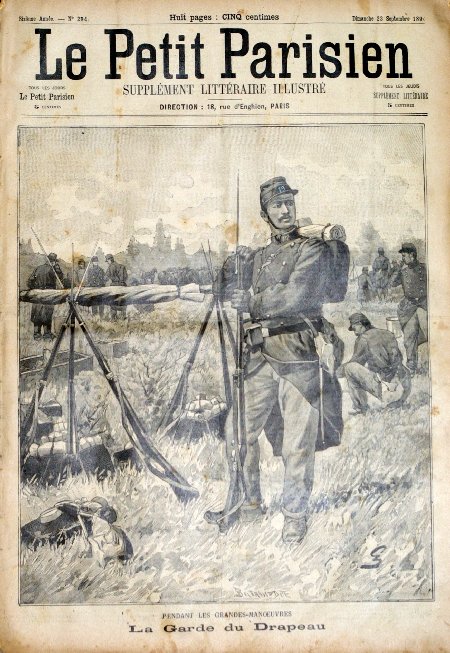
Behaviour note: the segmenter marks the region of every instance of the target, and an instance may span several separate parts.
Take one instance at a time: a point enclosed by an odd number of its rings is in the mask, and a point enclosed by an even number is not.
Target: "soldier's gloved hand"
[[[250,248],[246,246],[241,245],[239,246],[238,246],[236,251],[238,256],[239,256],[244,263],[248,261],[253,257],[254,251]]]
[[[232,307],[239,311],[244,312],[248,312],[249,310],[250,293],[248,291],[237,289],[235,289],[231,296],[231,303]]]

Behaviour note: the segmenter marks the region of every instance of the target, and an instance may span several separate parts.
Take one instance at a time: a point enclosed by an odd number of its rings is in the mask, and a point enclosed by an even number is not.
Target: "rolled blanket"
[[[67,446],[65,442],[58,441],[56,442],[47,442],[40,445],[37,450],[37,454],[39,458],[44,458],[50,456],[50,455],[63,454],[67,453]]]
[[[346,233],[344,227],[338,224],[331,224],[329,223],[325,225],[321,224],[313,224],[300,227],[299,232],[302,236],[321,239],[325,241],[333,240],[346,241]]]

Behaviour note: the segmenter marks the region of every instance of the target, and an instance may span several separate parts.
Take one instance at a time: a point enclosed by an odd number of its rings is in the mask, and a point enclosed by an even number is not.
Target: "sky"
[[[55,251],[61,258],[70,259],[72,242],[76,252],[89,256],[97,240],[104,251],[117,252],[124,248],[133,234],[141,242],[152,244],[157,221],[161,218],[172,239],[183,237],[188,253],[193,253],[209,240],[214,250],[224,238],[232,249],[237,210],[237,176],[239,172],[240,240],[243,244],[262,243],[268,237],[267,226],[259,215],[259,185],[271,177],[285,176],[289,184],[299,190],[296,200],[298,216],[316,223],[338,223],[344,226],[350,247],[358,242],[362,223],[371,222],[385,241],[395,247],[408,237],[425,238],[423,162],[423,138],[421,125],[356,125],[339,125],[284,127],[146,128],[20,128],[19,220],[21,238],[33,239],[33,247],[37,249],[30,227],[34,226],[47,251]]]

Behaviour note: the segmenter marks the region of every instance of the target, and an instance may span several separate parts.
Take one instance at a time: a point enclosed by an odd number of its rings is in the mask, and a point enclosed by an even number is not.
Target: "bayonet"
[[[54,267],[49,259],[45,249],[42,243],[37,234],[32,226],[31,225],[31,230],[35,237],[38,243],[42,253],[46,259],[46,260],[50,267],[53,271],[57,281],[57,282],[63,290],[64,289],[64,285],[58,275]]]

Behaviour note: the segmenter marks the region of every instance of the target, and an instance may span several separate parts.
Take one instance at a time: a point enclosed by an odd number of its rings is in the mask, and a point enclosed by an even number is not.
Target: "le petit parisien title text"
[[[244,65],[254,79],[285,79],[301,77],[305,79],[346,77],[387,78],[413,78],[409,65],[409,53],[407,45],[401,42],[393,43],[361,42],[356,40],[354,34],[349,34],[345,43],[326,41],[318,44],[311,33],[305,34],[302,42],[280,42],[272,44],[264,41],[252,42],[248,30],[241,28],[219,28],[222,51],[221,79],[237,79],[236,64]],[[133,61],[137,79],[150,80],[160,77],[179,80],[204,79],[203,64],[206,49],[200,31],[189,42],[183,34],[172,35],[166,32],[158,43],[136,43],[133,32],[126,28],[104,29],[110,64],[105,72],[105,79],[121,79],[124,61]],[[35,33],[39,41],[39,59],[35,79],[40,80],[62,80],[65,74],[71,80],[83,80],[88,73],[88,55],[86,45],[77,42],[69,43],[59,57],[48,57],[48,50],[53,31],[49,28],[36,28]],[[216,41],[214,47],[214,59],[219,60],[217,48],[220,41]]]

